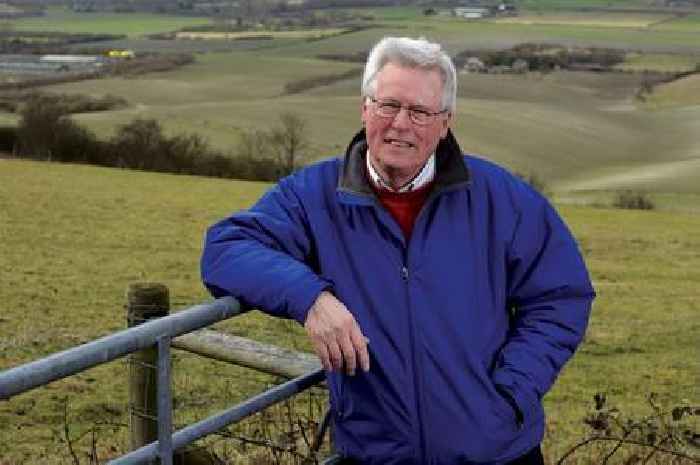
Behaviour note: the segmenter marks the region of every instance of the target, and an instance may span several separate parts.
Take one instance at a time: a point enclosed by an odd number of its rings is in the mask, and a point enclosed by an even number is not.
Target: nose
[[[409,110],[405,107],[401,107],[398,113],[394,117],[392,121],[392,126],[402,128],[409,127],[413,124],[410,118]]]

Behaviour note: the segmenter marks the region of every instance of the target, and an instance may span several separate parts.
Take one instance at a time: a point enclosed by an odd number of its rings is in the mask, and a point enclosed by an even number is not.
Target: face
[[[446,136],[451,120],[451,115],[447,113],[436,116],[428,125],[420,126],[413,123],[405,107],[393,118],[384,118],[375,114],[372,101],[364,99],[362,106],[362,120],[365,125],[368,144],[372,163],[382,176],[395,187],[400,187],[413,178],[423,166],[435,149],[440,139]],[[429,70],[405,67],[392,63],[387,63],[376,76],[374,98],[395,100],[406,106],[420,106],[432,112],[442,111],[441,105],[443,86],[440,72],[436,69]]]

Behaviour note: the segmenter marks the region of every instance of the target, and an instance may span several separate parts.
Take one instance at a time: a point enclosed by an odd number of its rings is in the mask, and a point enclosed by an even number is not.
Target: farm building
[[[477,7],[458,7],[453,10],[455,16],[460,17],[467,19],[480,19],[491,15],[491,12],[489,8]]]

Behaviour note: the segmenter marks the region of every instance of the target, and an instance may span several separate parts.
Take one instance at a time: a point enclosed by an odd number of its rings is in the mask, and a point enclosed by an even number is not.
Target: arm
[[[507,340],[500,353],[493,379],[498,389],[516,405],[521,422],[528,423],[538,403],[552,385],[563,366],[573,354],[584,335],[594,294],[586,268],[575,241],[566,226],[548,202],[528,189],[525,195],[527,205],[520,212],[516,228],[509,248],[507,260],[509,306],[515,310]]]
[[[306,263],[313,252],[313,239],[304,208],[294,188],[292,178],[285,178],[279,184],[268,191],[250,210],[237,213],[215,224],[207,231],[201,263],[202,281],[214,296],[232,295],[246,305],[259,308],[275,316],[293,318],[302,323],[306,320],[306,314],[321,291],[331,287],[331,283],[318,276]]]
[[[345,368],[352,375],[358,362],[365,371],[369,369],[369,358],[364,337],[355,319],[343,304],[330,293],[331,283],[321,278],[308,264],[314,253],[314,237],[302,202],[294,187],[294,178],[285,178],[261,198],[249,211],[238,213],[212,226],[207,232],[201,264],[202,281],[214,296],[233,295],[245,305],[258,308],[276,316],[292,318],[303,324],[324,367],[328,370]]]

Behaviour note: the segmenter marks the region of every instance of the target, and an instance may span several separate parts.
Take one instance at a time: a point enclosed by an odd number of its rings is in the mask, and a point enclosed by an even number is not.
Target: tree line
[[[305,153],[311,146],[308,126],[305,120],[293,113],[282,113],[276,125],[270,128],[242,131],[232,154],[214,148],[200,135],[192,133],[167,136],[158,120],[137,118],[118,127],[115,134],[107,140],[100,140],[94,133],[70,119],[70,107],[61,99],[44,95],[36,95],[28,98],[20,112],[20,121],[17,128],[0,130],[0,143],[17,157],[39,160],[89,164],[151,171],[264,181],[274,181],[292,172],[300,163]]]

